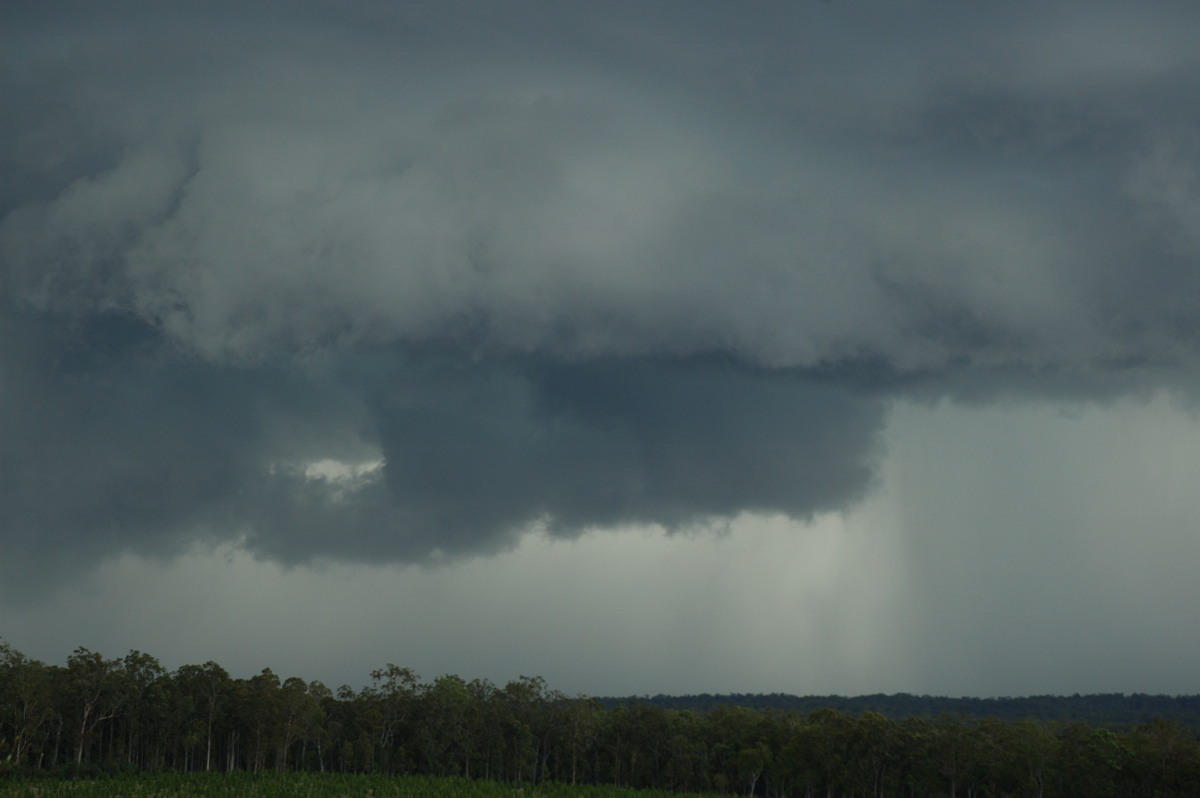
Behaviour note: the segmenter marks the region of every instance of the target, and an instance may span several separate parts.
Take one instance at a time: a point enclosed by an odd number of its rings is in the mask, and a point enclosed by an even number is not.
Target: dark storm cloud
[[[242,535],[254,549],[291,562],[317,555],[416,559],[497,550],[534,522],[560,534],[634,521],[678,527],[718,522],[748,510],[804,515],[849,505],[869,489],[886,402],[893,396],[1114,395],[1148,382],[1182,386],[1194,369],[1200,305],[1200,107],[1199,14],[1191,4],[1017,3],[994,8],[842,2],[759,6],[724,4],[386,4],[196,7],[49,5],[6,13],[0,96],[8,110],[0,134],[0,324],[0,479],[6,563],[86,560],[126,548],[165,552],[196,535]]]
[[[341,557],[418,559],[505,548],[530,521],[567,535],[598,525],[644,521],[682,528],[756,509],[782,510],[801,516],[847,504],[868,486],[882,409],[831,380],[761,373],[726,363],[630,360],[573,364],[533,357],[476,361],[444,351],[358,351],[296,364],[215,365],[165,350],[159,332],[127,316],[96,316],[82,322],[9,308],[3,316],[4,403],[0,417],[5,456],[1,473],[6,576],[37,574],[125,548],[169,555],[191,537],[242,532],[253,550],[290,562],[322,554]],[[320,459],[358,461],[377,453],[387,463],[381,473],[342,475],[312,470]]]
[[[594,527],[635,522],[661,523],[673,528],[701,525],[748,510],[777,510],[802,516],[843,506],[862,495],[870,482],[882,408],[834,384],[787,375],[766,375],[723,364],[641,360],[570,364],[537,358],[469,364],[438,354],[396,357],[389,375],[372,390],[376,442],[386,464],[380,475],[340,487],[291,469],[258,483],[268,495],[247,510],[257,514],[253,546],[285,560],[317,553],[368,558],[384,554],[411,559],[504,547],[530,522],[540,522],[557,534],[571,534]]]
[[[4,572],[10,580],[21,573],[45,581],[44,566],[84,562],[127,547],[158,554],[173,554],[183,537],[242,526],[242,494],[270,468],[265,455],[287,456],[296,447],[312,446],[307,419],[320,414],[323,428],[335,427],[349,415],[328,392],[296,380],[290,372],[262,364],[253,369],[228,368],[164,353],[160,334],[135,317],[107,314],[78,319],[5,306],[0,314],[0,387],[0,440],[4,441],[0,461],[0,526],[4,531]],[[335,440],[321,443],[336,452]]]

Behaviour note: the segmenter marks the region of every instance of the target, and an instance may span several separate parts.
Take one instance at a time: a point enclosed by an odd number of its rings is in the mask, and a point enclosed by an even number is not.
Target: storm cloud
[[[636,522],[680,529],[720,525],[747,511],[801,517],[851,507],[874,488],[889,404],[897,399],[991,401],[1003,395],[1098,400],[1165,387],[1191,396],[1200,326],[1200,58],[1193,47],[1200,14],[1190,3],[1012,3],[992,11],[933,3],[623,4],[589,7],[460,3],[266,6],[47,5],[4,13],[0,145],[0,506],[6,586],[29,574],[62,573],[123,551],[169,555],[197,539],[236,539],[260,555],[292,563],[319,557],[426,562],[506,550],[530,527],[561,536]]]

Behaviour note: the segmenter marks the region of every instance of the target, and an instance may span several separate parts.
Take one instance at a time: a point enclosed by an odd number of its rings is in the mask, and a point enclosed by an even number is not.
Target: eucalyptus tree
[[[0,640],[0,757],[18,767],[24,765],[30,751],[37,749],[44,738],[53,714],[53,694],[47,667],[44,663],[31,659]]]
[[[545,749],[548,744],[548,725],[546,721],[547,691],[545,680],[541,677],[520,676],[517,680],[508,682],[503,689],[497,692],[494,699],[505,742],[505,778],[511,781],[541,781]]]
[[[556,775],[558,780],[575,784],[579,781],[581,768],[585,768],[588,761],[588,752],[595,747],[603,721],[604,710],[596,699],[580,695],[567,701],[565,707],[565,725],[563,733],[563,746],[565,750],[562,760],[562,765]]]
[[[412,722],[418,707],[417,701],[426,687],[420,683],[420,678],[412,669],[388,663],[386,667],[371,672],[372,686],[363,691],[365,696],[378,712],[377,738],[374,742],[361,738],[358,746],[377,745],[383,758],[382,767],[390,772],[400,772],[406,767],[413,736]]]
[[[105,658],[100,654],[79,646],[68,658],[65,670],[59,670],[63,689],[61,695],[64,702],[64,720],[72,719],[75,748],[75,761],[77,765],[82,763],[96,743],[96,732],[100,724],[115,717],[122,704],[128,697],[120,671],[122,664],[120,660]]]
[[[442,675],[424,689],[420,702],[420,722],[416,737],[422,770],[437,775],[462,775],[469,772],[469,763],[474,751],[473,747],[470,705],[474,702],[465,682],[458,675]]]
[[[243,759],[248,769],[258,773],[268,768],[271,757],[278,759],[279,742],[282,737],[282,716],[280,694],[282,686],[278,676],[269,668],[264,668],[260,673],[246,680],[235,680],[235,691],[236,725],[233,733],[244,741],[244,750],[248,749]]]
[[[233,680],[223,667],[209,660],[202,665],[183,665],[175,671],[172,678],[177,696],[181,700],[182,722],[183,727],[198,726],[203,729],[204,751],[204,771],[211,771],[214,766],[214,737],[215,731],[233,697]],[[185,729],[180,729],[181,734],[187,735]]]
[[[118,714],[114,721],[119,723],[118,735],[125,763],[143,769],[155,768],[162,759],[162,747],[167,730],[168,716],[167,698],[169,682],[166,670],[154,656],[132,649],[118,664],[115,675],[123,698]]]
[[[317,735],[323,713],[318,698],[310,692],[309,686],[300,677],[290,677],[283,682],[276,694],[275,716],[280,727],[277,734],[278,748],[276,758],[276,769],[281,772],[287,771],[291,750],[295,744],[299,743],[302,753],[309,741],[313,740]],[[303,764],[302,754],[299,763]]]

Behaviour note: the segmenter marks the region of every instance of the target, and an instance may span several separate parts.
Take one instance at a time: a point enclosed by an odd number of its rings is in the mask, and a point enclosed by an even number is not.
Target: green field
[[[211,796],[234,798],[406,798],[689,798],[689,794],[600,786],[573,786],[568,784],[546,783],[535,785],[519,785],[454,778],[407,776],[290,773],[256,775],[236,772],[228,774],[201,773],[191,774],[166,773],[65,780],[46,778],[28,778],[0,777],[0,797],[9,798],[114,798],[127,796],[141,798],[207,798]]]

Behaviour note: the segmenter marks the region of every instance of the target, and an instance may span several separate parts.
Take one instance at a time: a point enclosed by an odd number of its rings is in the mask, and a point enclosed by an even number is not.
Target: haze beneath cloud
[[[874,692],[1200,691],[1185,630],[1199,593],[1179,567],[1197,552],[1193,475],[1200,296],[1200,9],[1189,3],[1019,2],[995,5],[840,0],[828,3],[379,3],[42,5],[0,12],[0,426],[0,634],[33,655],[82,643],[67,606],[87,589],[117,623],[103,637],[168,658],[231,661],[224,651],[285,652],[344,681],[405,654],[366,639],[382,621],[364,608],[386,600],[412,607],[407,629],[433,669],[501,677],[511,667],[587,692],[708,689]],[[282,630],[247,648],[248,628],[221,636],[222,602],[192,583],[222,584],[290,629],[300,622],[267,595],[326,596],[315,628],[344,641],[342,660],[289,650]],[[216,650],[195,653],[120,592],[137,583],[151,604],[176,607]],[[1099,674],[1077,662],[1115,646],[1134,652]],[[620,679],[596,651],[617,641],[628,667]],[[516,611],[535,595],[557,606],[548,616]],[[769,665],[744,664],[757,640]],[[612,606],[609,624],[587,607]]]

